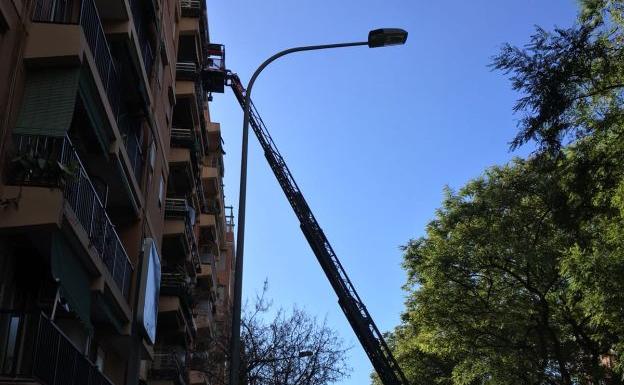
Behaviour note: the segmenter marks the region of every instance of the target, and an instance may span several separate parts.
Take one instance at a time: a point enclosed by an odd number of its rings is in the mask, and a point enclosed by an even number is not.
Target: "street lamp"
[[[297,355],[281,357],[274,357],[258,360],[255,362],[261,363],[265,363],[274,362],[293,359],[300,358],[308,357],[314,355],[314,352],[310,351],[300,351]]]
[[[249,120],[252,88],[258,76],[270,63],[283,56],[297,52],[368,45],[369,48],[373,48],[405,44],[408,33],[404,30],[396,28],[373,29],[368,33],[368,41],[345,43],[296,47],[284,50],[277,53],[266,60],[258,67],[251,77],[246,88],[244,106],[244,111],[240,178],[238,224],[236,246],[235,274],[233,308],[233,315],[230,345],[231,360],[229,385],[238,385],[240,362],[240,325],[242,289],[244,242],[246,197]]]

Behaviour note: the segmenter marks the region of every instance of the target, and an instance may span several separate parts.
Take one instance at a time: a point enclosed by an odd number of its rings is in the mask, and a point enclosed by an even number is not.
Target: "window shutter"
[[[76,99],[80,72],[79,68],[52,69],[29,72],[26,81],[23,100],[14,133],[23,134],[55,136],[60,137],[65,135],[71,125]]]

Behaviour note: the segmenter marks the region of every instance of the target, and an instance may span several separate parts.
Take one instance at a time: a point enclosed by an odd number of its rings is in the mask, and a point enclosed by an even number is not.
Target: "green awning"
[[[109,144],[112,139],[112,131],[104,108],[100,99],[96,85],[87,66],[83,66],[79,79],[79,94],[91,125],[92,126],[99,144],[105,156],[108,156],[108,148]]]
[[[81,70],[77,68],[61,68],[33,71],[29,71],[26,77],[23,100],[14,133],[23,134],[55,136],[60,137],[65,135],[69,129],[72,121]]]
[[[57,232],[52,236],[51,267],[53,277],[59,281],[61,291],[61,295],[67,302],[70,308],[78,317],[90,334],[93,329],[91,322],[91,301],[90,280],[89,275],[82,265],[61,233]]]

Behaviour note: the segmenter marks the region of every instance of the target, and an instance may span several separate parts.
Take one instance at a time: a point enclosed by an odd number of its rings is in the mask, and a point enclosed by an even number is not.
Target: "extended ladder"
[[[266,158],[290,204],[300,222],[300,227],[324,271],[338,298],[338,302],[371,362],[384,385],[408,385],[407,381],[384,339],[359,296],[320,226],[316,220],[303,195],[269,133],[264,123],[252,102],[250,107],[250,124],[262,147]],[[245,91],[238,76],[232,73],[228,73],[227,78],[232,89],[242,108],[244,108],[245,98]]]

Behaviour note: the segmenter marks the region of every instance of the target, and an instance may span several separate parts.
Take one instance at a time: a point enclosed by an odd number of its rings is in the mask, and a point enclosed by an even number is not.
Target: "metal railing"
[[[209,213],[209,202],[206,196],[203,185],[199,177],[196,177],[196,183],[195,181],[196,189],[196,193],[197,193],[200,205],[200,209],[201,213]]]
[[[209,167],[217,168],[221,177],[224,175],[224,167],[223,163],[222,154],[220,153],[214,153],[207,155],[205,158],[205,164]]]
[[[181,385],[186,385],[185,376],[185,363],[181,361],[176,353],[176,349],[173,347],[162,347],[154,353],[154,359],[153,359],[149,377],[156,380],[172,380],[176,381]]]
[[[181,0],[181,4],[182,14],[184,16],[199,16],[201,12],[201,2],[198,0]]]
[[[189,240],[190,246],[190,259],[195,269],[198,271],[201,269],[201,265],[196,239],[191,225],[190,220],[186,219],[185,222],[185,234]]]
[[[144,162],[144,156],[142,146],[141,118],[139,118],[126,116],[125,118],[119,118],[119,126],[130,162],[131,167],[138,183],[140,184],[141,180]]]
[[[176,74],[177,78],[181,79],[185,79],[194,80],[196,79],[199,73],[198,71],[198,67],[196,63],[191,61],[180,61],[176,63]]]
[[[112,385],[112,383],[72,342],[48,317],[42,314],[13,312],[0,310],[0,331],[5,332],[0,335],[0,342],[4,342],[0,347],[0,356],[3,360],[0,364],[0,374],[8,376],[24,378],[34,378],[48,385],[80,385],[87,384]]]
[[[170,218],[185,219],[188,215],[189,206],[187,200],[184,198],[166,198],[165,203],[165,217]]]
[[[174,147],[178,146],[191,148],[195,142],[195,136],[193,130],[189,129],[179,128],[171,128],[171,143]]]
[[[235,224],[234,220],[233,207],[231,206],[227,206],[225,207],[226,213],[225,218],[226,228],[226,232],[229,233],[233,233],[234,231]]]
[[[115,66],[96,6],[93,0],[81,0],[80,11],[77,19],[73,17],[72,12],[74,1],[70,0],[64,2],[60,1],[46,0],[36,0],[33,18],[33,22],[44,22],[70,24],[79,24],[82,28],[93,57],[102,83],[107,94],[107,98],[116,119],[118,115],[120,102],[119,101],[119,76]]]
[[[148,78],[150,77],[154,59],[154,50],[151,43],[149,34],[148,25],[144,17],[145,11],[141,3],[142,0],[131,0],[130,6],[137,34],[143,61]]]
[[[161,277],[161,293],[165,295],[169,294],[179,296],[186,296],[190,297],[191,293],[191,280],[189,276],[185,273],[177,272],[162,272]]]
[[[165,203],[165,218],[174,219],[182,219],[184,222],[184,234],[189,247],[190,256],[190,260],[196,270],[200,270],[201,266],[196,239],[191,222],[190,213],[191,208],[186,199],[182,198],[166,198]]]
[[[211,282],[213,290],[216,290],[217,286],[216,269],[216,258],[214,254],[210,250],[212,245],[203,245],[199,247],[200,249],[200,260],[202,264],[206,265],[210,265],[211,274]]]
[[[133,267],[114,227],[96,190],[92,184],[76,151],[68,137],[54,137],[35,135],[21,135],[17,134],[13,136],[14,154],[19,161],[9,162],[9,182],[19,185],[37,185],[58,187],[62,189],[65,201],[74,212],[80,224],[86,232],[91,244],[106,267],[125,298],[128,298]]]
[[[196,98],[198,106],[198,110],[201,114],[204,108],[205,102],[205,91],[201,82],[198,81],[194,83],[195,89]]]

